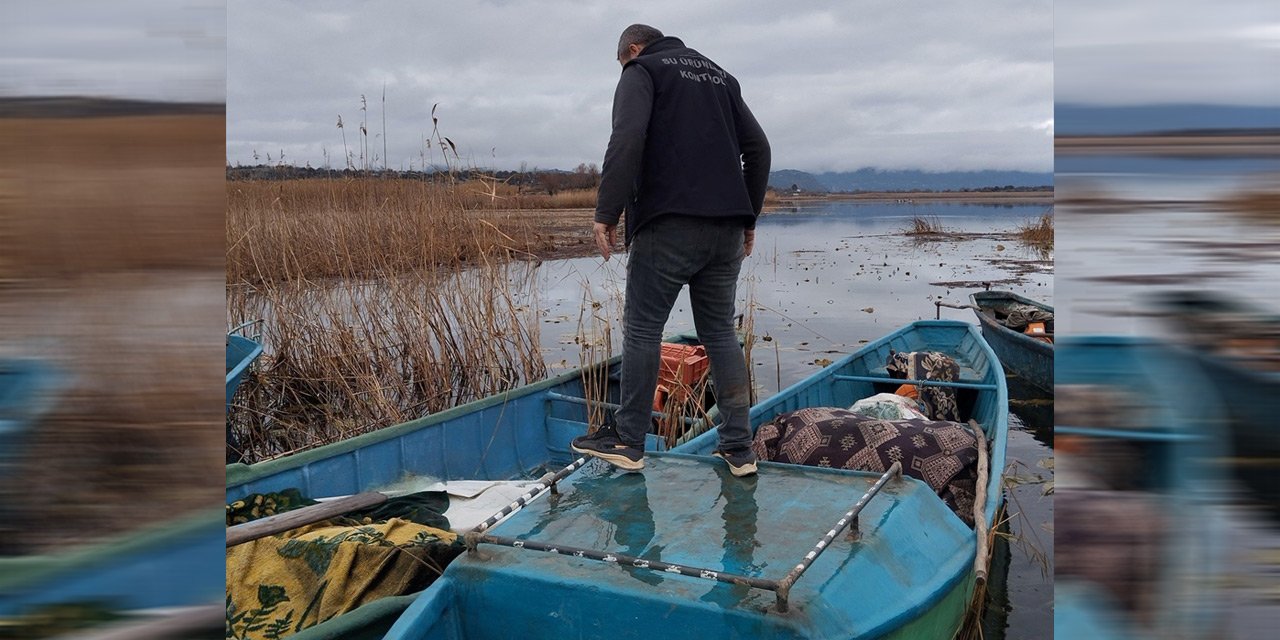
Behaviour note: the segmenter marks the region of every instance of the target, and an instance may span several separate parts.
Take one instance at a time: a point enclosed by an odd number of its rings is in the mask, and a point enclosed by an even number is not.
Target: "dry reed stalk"
[[[743,312],[739,317],[739,329],[743,344],[744,357],[747,369],[747,377],[749,389],[749,405],[755,406],[757,399],[757,390],[754,369],[753,353],[756,337],[754,329],[755,292],[754,279],[749,285]]]
[[[912,236],[932,236],[945,234],[947,232],[937,217],[928,217],[916,215],[911,220],[907,227],[902,230],[905,235]]]
[[[669,389],[660,411],[663,415],[658,421],[657,434],[665,440],[668,450],[685,440],[704,433],[710,426],[711,419],[706,410],[704,403],[711,386],[710,372],[705,372],[692,384],[686,384],[682,380],[668,381]]]
[[[1052,210],[1044,212],[1039,219],[1028,221],[1019,226],[1017,233],[1018,238],[1024,244],[1042,250],[1053,250],[1055,233],[1054,228],[1054,220]]]
[[[262,181],[257,180],[227,182],[226,237],[226,267],[229,286],[295,279],[356,278],[397,271],[474,265],[481,255],[497,249],[526,254],[537,247],[534,219],[500,212],[481,212],[481,195],[469,192],[467,186],[440,181],[365,177],[348,179]]]
[[[597,312],[600,307],[598,303],[590,303],[589,292],[584,292],[583,304],[580,310],[578,342],[580,346],[579,360],[584,397],[593,402],[587,406],[588,422],[588,432],[592,433],[605,424],[607,408],[597,403],[607,402],[608,374],[607,362],[612,351],[612,335],[607,319],[602,321]],[[591,309],[589,324],[584,324],[588,309]]]
[[[267,351],[253,375],[246,378],[232,418],[251,461],[284,455],[430,414],[543,378],[547,374],[538,341],[535,304],[521,302],[515,292],[528,291],[529,265],[485,259],[476,267],[450,275],[433,271],[391,272],[372,280],[343,280],[317,285],[303,279],[251,288],[234,286],[228,290],[229,325],[261,317]]]

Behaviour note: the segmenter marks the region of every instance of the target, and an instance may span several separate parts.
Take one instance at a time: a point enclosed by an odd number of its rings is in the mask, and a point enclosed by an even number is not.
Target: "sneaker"
[[[571,448],[576,452],[596,457],[604,460],[625,471],[638,471],[644,468],[643,452],[641,448],[629,446],[621,442],[615,429],[610,426],[598,428],[594,433],[576,438],[571,442]]]
[[[737,477],[743,477],[752,475],[757,472],[757,459],[751,448],[746,448],[739,451],[732,452],[721,450],[716,451],[713,455],[723,459],[727,462],[732,474]]]

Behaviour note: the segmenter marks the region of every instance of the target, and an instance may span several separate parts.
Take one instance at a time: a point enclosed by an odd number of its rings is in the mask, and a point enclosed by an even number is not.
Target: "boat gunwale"
[[[1217,297],[1196,291],[1177,291],[1155,297],[1154,303],[1168,311],[1205,316],[1211,316],[1217,314],[1239,314],[1251,316],[1252,322],[1271,322],[1280,324],[1280,316],[1258,305],[1234,299]],[[1185,349],[1195,357],[1232,370],[1262,384],[1280,384],[1280,370],[1266,371],[1248,365],[1246,359],[1219,352],[1179,343],[1178,346]],[[1188,321],[1176,316],[1170,316],[1172,322],[1185,337]],[[1195,307],[1197,302],[1213,304],[1217,308]]]
[[[584,368],[615,367],[621,361],[621,355],[616,355],[602,362],[572,369],[548,378],[472,401],[438,412],[317,447],[252,464],[234,463],[226,465],[226,488],[230,489],[315,462],[356,451],[365,447],[385,442],[466,415],[504,404],[579,379]],[[689,342],[698,341],[695,333],[687,332],[663,338],[665,342],[676,341]],[[714,418],[716,414],[714,407],[709,414]]]
[[[971,293],[969,297],[972,305],[980,308],[974,310],[975,314],[984,327],[991,327],[997,330],[999,334],[1013,339],[1017,345],[1029,348],[1033,351],[1052,357],[1054,350],[1054,344],[1041,341],[1013,330],[998,322],[992,314],[988,313],[979,297],[993,299],[1000,297],[1031,305],[1051,313],[1055,310],[1053,306],[1033,300],[1012,292],[998,290],[996,291],[980,291]]]

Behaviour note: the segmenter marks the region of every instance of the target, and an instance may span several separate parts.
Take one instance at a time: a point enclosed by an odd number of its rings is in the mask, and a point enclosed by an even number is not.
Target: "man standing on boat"
[[[616,59],[624,67],[614,96],[612,133],[604,160],[594,224],[595,242],[606,261],[614,250],[618,220],[626,209],[625,240],[628,250],[620,408],[615,427],[607,426],[572,442],[574,451],[599,457],[627,471],[642,470],[644,438],[650,429],[652,404],[659,370],[661,335],[679,292],[687,283],[695,326],[710,359],[718,406],[723,418],[717,455],[725,459],[736,477],[756,473],[748,416],[750,392],[746,364],[733,325],[736,285],[743,259],[753,251],[755,222],[763,204],[770,165],[770,148],[765,134],[742,99],[738,81],[697,51],[649,26],[637,24],[623,30]]]

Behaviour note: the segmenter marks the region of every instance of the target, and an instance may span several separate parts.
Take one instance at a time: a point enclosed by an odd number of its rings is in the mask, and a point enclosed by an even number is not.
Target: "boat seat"
[[[959,366],[959,376],[957,382],[971,384],[982,384],[986,382],[973,368],[962,363],[957,363]],[[869,370],[867,375],[872,376],[890,378],[886,366],[879,366]]]

